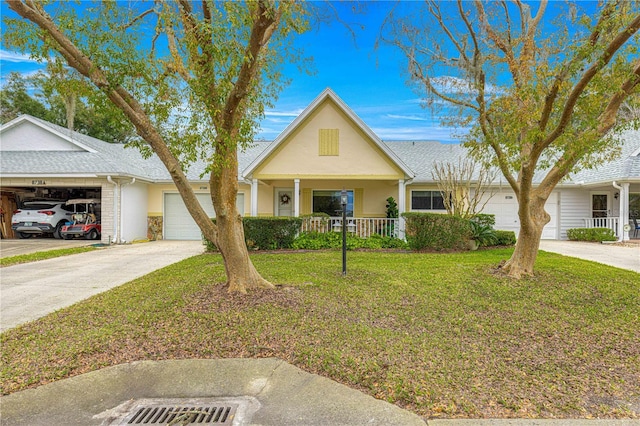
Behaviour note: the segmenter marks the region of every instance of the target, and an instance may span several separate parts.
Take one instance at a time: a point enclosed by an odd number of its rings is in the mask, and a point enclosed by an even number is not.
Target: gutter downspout
[[[114,234],[113,238],[111,242],[114,243],[119,244],[120,242],[119,230],[120,216],[118,208],[119,189],[119,185],[117,182],[113,181],[110,175],[107,176],[107,181],[114,185],[114,226]]]

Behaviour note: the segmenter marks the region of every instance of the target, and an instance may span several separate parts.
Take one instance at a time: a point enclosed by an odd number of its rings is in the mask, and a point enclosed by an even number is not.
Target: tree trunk
[[[521,225],[520,230],[514,251],[510,259],[503,265],[502,270],[509,276],[518,279],[524,276],[533,276],[534,272],[534,267],[544,226],[550,221],[550,215],[545,211],[544,206],[548,197],[536,196],[532,196],[533,200],[529,202],[520,200],[518,213]]]
[[[242,219],[236,208],[236,202],[238,186],[237,175],[237,153],[229,155],[229,160],[221,170],[212,172],[210,180],[212,200],[216,214],[217,235],[214,243],[220,251],[224,260],[227,278],[228,292],[234,292],[247,293],[247,290],[262,288],[275,288],[273,284],[263,278],[255,268],[250,259],[245,241]]]

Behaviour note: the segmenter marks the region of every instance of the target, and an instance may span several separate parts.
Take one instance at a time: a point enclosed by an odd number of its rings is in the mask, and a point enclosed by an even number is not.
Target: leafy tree
[[[167,168],[190,213],[206,238],[218,247],[223,257],[230,291],[245,292],[249,289],[274,286],[258,274],[249,257],[244,240],[242,220],[236,209],[236,196],[238,189],[238,151],[252,142],[257,126],[257,120],[263,116],[265,105],[269,106],[284,83],[280,67],[285,62],[300,59],[291,44],[294,35],[307,29],[307,21],[303,3],[288,1],[215,2],[206,0],[197,3],[185,0],[142,3],[137,8],[115,2],[104,2],[80,8],[62,5],[51,9],[34,0],[15,0],[6,2],[22,19],[7,19],[6,42],[17,48],[45,58],[52,50],[63,57],[70,66],[87,79],[124,113],[145,143],[135,144],[146,154],[155,153]],[[215,225],[200,205],[185,174],[186,168],[196,160],[206,161],[216,221]]]
[[[629,125],[632,121],[616,122],[616,114],[625,99],[638,96],[640,77],[639,40],[640,14],[638,1],[613,1],[567,4],[553,3],[556,23],[547,14],[548,1],[544,0],[529,5],[521,1],[482,1],[449,3],[427,0],[420,12],[409,5],[411,17],[403,18],[401,5],[389,15],[382,30],[382,39],[398,47],[406,55],[409,75],[418,92],[432,105],[446,104],[454,110],[451,121],[460,126],[472,126],[472,130],[463,142],[474,156],[498,166],[516,195],[519,205],[520,232],[514,253],[504,266],[504,270],[513,277],[532,275],[543,228],[551,219],[544,206],[553,189],[572,172],[584,167],[594,167],[618,153],[620,141],[614,136],[623,124]],[[581,6],[594,9],[586,12]]]
[[[13,72],[8,75],[8,80],[4,87],[0,90],[0,123],[3,124],[12,120],[22,114],[29,114],[36,117],[45,119],[48,109],[44,104],[30,96],[28,92],[28,82],[19,73]]]

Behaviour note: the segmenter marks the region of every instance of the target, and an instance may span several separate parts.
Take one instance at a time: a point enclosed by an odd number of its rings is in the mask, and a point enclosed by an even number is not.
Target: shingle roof
[[[129,176],[151,181],[171,181],[170,175],[156,154],[146,160],[136,148],[128,148],[121,144],[111,144],[30,116],[22,116],[12,122],[22,119],[61,134],[95,151],[3,151],[0,157],[0,174],[5,175],[104,175]],[[432,141],[381,141],[380,143],[414,173],[413,183],[433,182],[431,174],[434,161],[455,163],[466,154],[466,149],[460,145],[443,143]],[[640,180],[640,130],[629,130],[622,134],[623,141],[622,154],[619,158],[593,169],[580,171],[571,177],[570,182],[586,184],[630,179]],[[238,179],[244,178],[243,172],[270,147],[271,141],[256,141],[253,145],[238,153]],[[188,179],[194,181],[205,179],[200,177],[205,169],[205,162],[199,161],[190,166],[187,172]],[[538,173],[536,181],[543,175]]]

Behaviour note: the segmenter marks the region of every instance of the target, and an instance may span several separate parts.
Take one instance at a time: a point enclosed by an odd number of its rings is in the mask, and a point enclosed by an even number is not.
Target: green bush
[[[328,232],[324,233],[314,232],[307,232],[299,235],[292,244],[292,248],[297,249],[309,250],[332,249],[338,249],[342,247],[342,234],[338,232]],[[347,250],[362,249],[374,249],[397,248],[402,249],[407,247],[406,243],[400,239],[389,237],[385,237],[375,234],[368,238],[361,238],[352,234],[348,234],[346,244]]]
[[[496,233],[494,229],[490,225],[478,222],[472,218],[469,223],[471,228],[471,238],[477,242],[479,246],[490,246],[496,243]]]
[[[406,221],[406,236],[409,247],[413,250],[423,250],[427,249],[438,250],[454,249],[459,250],[468,249],[468,241],[471,237],[470,221],[454,216],[441,214],[408,212],[402,214]]]
[[[592,241],[596,242],[607,241],[617,241],[613,230],[608,228],[574,228],[567,230],[567,235],[569,240],[580,241]]]
[[[515,245],[516,241],[516,235],[514,231],[495,230],[496,242],[494,243],[498,246],[511,246]]]
[[[249,249],[260,250],[265,250],[291,248],[296,236],[299,232],[302,222],[302,218],[288,217],[243,217],[243,225],[246,245]],[[209,251],[217,250],[214,244],[209,241],[205,240],[205,245]]]

